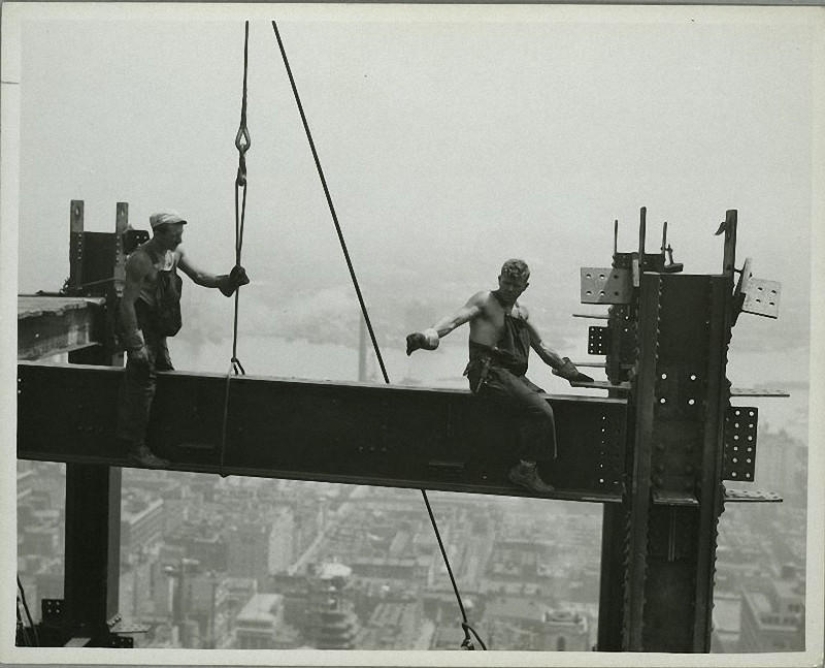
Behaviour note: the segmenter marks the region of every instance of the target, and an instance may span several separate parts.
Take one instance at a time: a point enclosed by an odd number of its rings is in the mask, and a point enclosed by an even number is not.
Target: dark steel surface
[[[606,355],[609,350],[609,327],[595,326],[588,327],[588,354],[597,355]]]
[[[495,414],[483,400],[461,391],[234,376],[230,382],[224,474],[231,474],[519,495],[523,494],[506,480],[507,469],[514,463],[515,431],[513,425]],[[125,465],[124,453],[117,451],[114,436],[116,398],[121,369],[19,363],[18,368],[18,457],[23,458]],[[553,498],[600,501],[619,501],[625,438],[625,400],[553,395],[549,400],[556,414],[560,457],[541,471],[558,488]],[[219,473],[226,375],[171,372],[159,375],[158,388],[150,423],[149,444],[156,452],[172,459],[174,469]]]
[[[108,635],[107,620],[117,614],[119,582],[120,526],[120,497],[121,469],[109,466],[66,463],[66,512],[65,579],[64,590],[66,623],[73,633],[101,637]]]
[[[109,646],[114,638],[109,629],[109,620],[117,614],[120,573],[121,469],[99,464],[82,462],[66,462],[65,562],[64,581],[65,612],[62,631],[68,637],[88,637],[92,645]],[[101,345],[84,348],[68,353],[69,369],[81,364],[111,370],[111,365],[122,366],[123,354],[115,351],[107,322],[109,314],[106,304],[112,303],[114,269],[123,265],[120,236],[127,223],[124,211],[119,207],[115,233],[89,233],[83,231],[83,201],[74,200],[71,205],[70,225],[71,229],[70,280],[67,289],[70,295],[86,295],[106,298],[106,303],[92,312],[96,337]],[[80,431],[75,433],[79,442],[85,445],[92,439],[91,433]],[[52,411],[40,410],[40,420],[48,423]],[[65,434],[54,437],[59,444]],[[18,423],[18,434],[24,427]]]
[[[639,339],[639,356],[633,401],[635,409],[635,443],[630,471],[629,519],[627,542],[628,558],[625,574],[625,592],[623,649],[631,651],[644,651],[644,621],[648,576],[648,536],[651,499],[651,483],[656,394],[656,376],[659,326],[660,290],[661,275],[647,273],[642,275],[640,282],[638,335]]]
[[[52,355],[69,352],[90,346],[100,345],[104,335],[100,315],[104,306],[87,300],[69,302],[68,298],[48,297],[25,297],[18,300],[18,342],[17,355],[18,359],[33,360]]]
[[[758,407],[728,406],[725,412],[724,441],[723,479],[728,480],[750,482],[754,480],[755,472],[758,412]]]

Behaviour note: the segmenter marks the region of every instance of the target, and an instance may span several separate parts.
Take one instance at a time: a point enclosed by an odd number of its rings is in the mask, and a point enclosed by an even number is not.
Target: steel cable
[[[272,20],[272,25],[306,135],[315,163],[339,241],[359,303],[361,310],[385,384],[390,384],[390,381],[355,271],[334,206],[332,198],[315,145],[288,59],[276,22]],[[426,505],[428,513],[458,604],[462,618],[462,626],[465,636],[461,646],[465,649],[474,649],[470,632],[476,637],[483,649],[487,649],[481,638],[469,624],[459,590],[425,489],[420,489]]]
[[[239,127],[235,137],[235,146],[238,152],[238,167],[235,180],[234,197],[235,223],[235,267],[241,266],[247,194],[247,178],[246,153],[251,146],[251,139],[247,124],[247,98],[249,22],[246,20],[244,34],[244,53],[243,78],[240,119]],[[232,353],[229,368],[226,375],[223,409],[219,470],[220,476],[225,477],[224,470],[231,379],[233,375],[245,375],[245,370],[237,355],[240,285],[234,291],[234,307]]]

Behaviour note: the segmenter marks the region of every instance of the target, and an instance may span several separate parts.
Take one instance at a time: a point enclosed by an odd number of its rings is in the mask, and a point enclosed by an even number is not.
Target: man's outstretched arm
[[[406,351],[408,356],[418,349],[434,350],[438,347],[440,338],[444,337],[458,327],[470,321],[480,315],[483,309],[483,291],[472,296],[465,305],[453,314],[445,317],[436,322],[433,326],[421,332],[415,332],[407,336],[406,340],[407,346]]]
[[[528,318],[525,311],[524,318],[530,334],[530,338],[531,346],[543,361],[553,369],[553,374],[566,379],[569,383],[582,382],[592,382],[593,378],[581,373],[568,357],[562,357],[544,342],[538,330]]]
[[[178,263],[180,267],[189,278],[198,285],[209,288],[219,288],[224,295],[228,297],[232,295],[238,287],[248,284],[249,280],[243,267],[236,265],[229,274],[220,275],[216,275],[198,268],[184,252],[182,248],[178,248],[179,258]]]

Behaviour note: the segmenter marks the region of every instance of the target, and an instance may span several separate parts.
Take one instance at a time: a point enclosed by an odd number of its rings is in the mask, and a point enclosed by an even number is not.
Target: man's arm
[[[140,252],[132,254],[126,264],[126,272],[124,288],[119,307],[119,315],[124,335],[124,345],[131,354],[142,355],[144,340],[141,332],[138,328],[137,318],[135,310],[135,302],[138,298],[144,280],[152,268],[151,261],[145,253]]]
[[[185,253],[180,246],[176,251],[178,255],[178,265],[182,270],[192,281],[198,285],[209,288],[216,288],[220,287],[221,282],[226,280],[226,275],[216,275],[197,267]]]
[[[571,384],[575,382],[591,382],[594,380],[585,374],[581,373],[568,357],[562,357],[544,342],[539,331],[529,319],[529,314],[526,308],[520,306],[521,312],[529,333],[531,346],[543,361],[553,369],[553,374],[568,380]]]
[[[533,322],[529,320],[529,313],[525,307],[519,305],[521,316],[526,324],[530,337],[530,344],[533,349],[546,364],[555,370],[561,368],[564,364],[564,359],[554,350],[545,343],[538,329]]]
[[[219,288],[224,295],[231,296],[238,287],[248,284],[249,280],[243,267],[235,266],[230,274],[215,275],[196,266],[180,246],[176,252],[178,256],[178,265],[191,280],[198,285],[209,288]]]
[[[420,348],[434,350],[438,347],[439,339],[447,335],[460,326],[476,318],[483,312],[485,292],[481,291],[472,296],[463,307],[454,313],[439,320],[424,332],[415,332],[407,336],[407,355]]]

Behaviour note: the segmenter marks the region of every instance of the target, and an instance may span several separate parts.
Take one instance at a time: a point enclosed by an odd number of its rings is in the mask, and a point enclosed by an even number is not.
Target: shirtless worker
[[[567,357],[562,358],[544,343],[525,306],[517,301],[528,286],[530,272],[526,263],[518,258],[505,261],[498,279],[498,290],[476,292],[455,314],[443,318],[423,332],[416,332],[407,336],[407,355],[418,349],[435,350],[439,344],[439,339],[469,321],[469,362],[465,370],[473,394],[488,398],[518,421],[520,447],[516,454],[520,460],[508,473],[508,480],[535,493],[550,493],[554,488],[542,480],[537,469],[537,460],[555,459],[557,452],[554,416],[543,390],[526,378],[529,350],[531,346],[543,361],[553,369],[553,373],[573,383],[593,381],[590,377],[581,373]]]
[[[229,275],[214,275],[196,267],[180,246],[185,220],[173,210],[150,215],[153,237],[137,248],[127,259],[125,284],[118,311],[122,341],[127,352],[127,365],[119,393],[116,434],[131,460],[146,467],[161,468],[170,463],[151,452],[145,442],[147,425],[156,387],[156,371],[173,370],[166,341],[167,336],[174,336],[181,327],[180,300],[182,282],[176,271],[179,266],[196,284],[210,288],[218,288],[227,298],[249,280],[243,267],[235,266]]]

